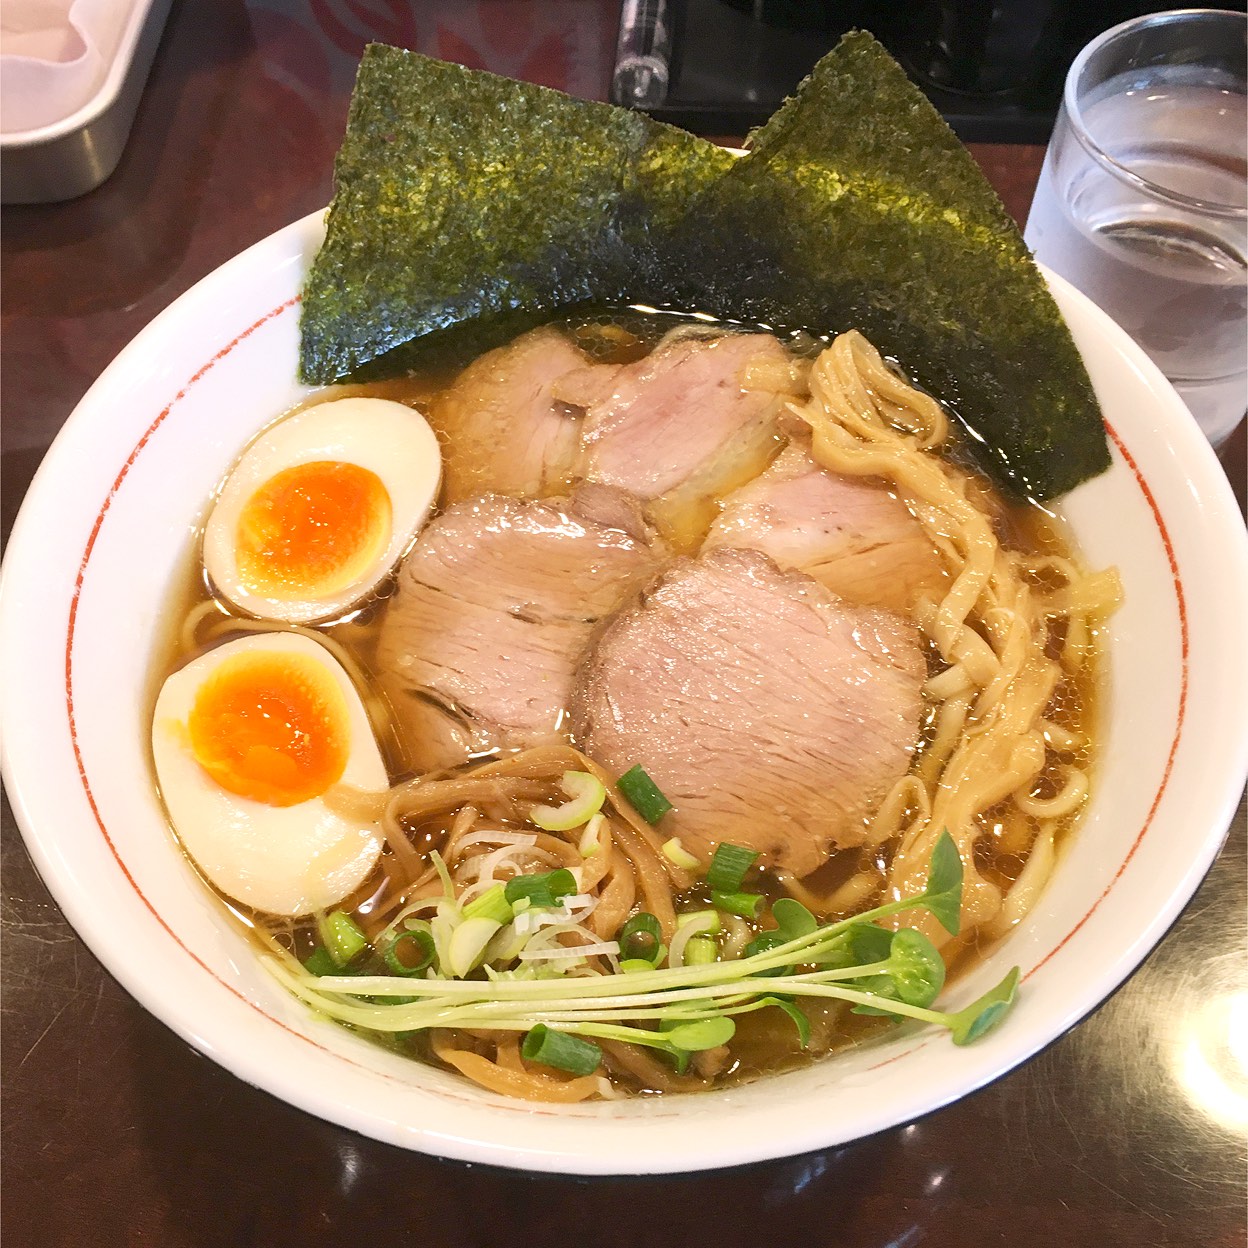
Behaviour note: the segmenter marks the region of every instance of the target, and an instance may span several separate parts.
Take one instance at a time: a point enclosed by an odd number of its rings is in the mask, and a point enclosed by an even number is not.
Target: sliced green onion
[[[336,910],[323,917],[318,924],[319,932],[329,955],[338,968],[345,967],[367,947],[369,942],[357,923],[344,911]]]
[[[643,819],[650,824],[655,824],[668,812],[673,809],[672,803],[667,799],[652,779],[640,765],[635,765],[617,780],[616,786]]]
[[[567,831],[587,823],[601,808],[606,797],[606,788],[592,773],[575,771],[564,771],[561,781],[561,787],[570,800],[561,806],[535,805],[530,812],[531,821],[545,831]]]
[[[477,896],[463,907],[462,914],[465,919],[480,917],[491,919],[501,925],[511,921],[513,912],[503,884],[496,884]]]
[[[759,856],[758,852],[728,843],[723,842],[716,846],[706,878],[711,891],[729,894],[739,892],[746,873]]]
[[[432,850],[429,855],[441,882],[445,899],[453,903],[455,899],[455,889],[450,873],[440,853],[436,850]]]
[[[640,959],[650,962],[651,966],[657,965],[663,947],[661,941],[661,928],[656,917],[648,912],[642,912],[627,920],[621,928],[617,936],[622,958],[626,960]]]
[[[721,923],[719,913],[713,909],[705,909],[676,915],[677,930],[689,924],[696,924],[699,932],[708,933],[714,935],[721,931]]]
[[[605,822],[605,816],[600,812],[592,817],[586,825],[579,842],[578,849],[582,858],[588,858],[602,851],[600,832]]]
[[[432,963],[435,953],[435,945],[431,932],[423,927],[399,931],[382,948],[383,959],[393,973],[405,976],[420,974]]]
[[[712,891],[712,903],[717,909],[749,919],[755,919],[765,898],[760,894],[737,892],[726,892]]]
[[[479,965],[486,947],[496,932],[500,930],[502,925],[496,921],[485,917],[473,917],[465,919],[456,926],[450,935],[445,969],[454,977],[462,978]]]
[[[303,963],[304,968],[311,974],[318,977],[336,975],[341,973],[341,969],[334,961],[327,950],[319,945]],[[646,969],[654,969],[647,962]]]
[[[588,1075],[597,1069],[601,1061],[601,1051],[597,1045],[580,1037],[551,1029],[543,1024],[538,1024],[525,1035],[521,1047],[521,1054],[525,1059],[578,1076]]]
[[[565,896],[577,894],[577,880],[567,868],[560,868],[549,872],[517,876],[507,882],[503,891],[506,902],[514,906],[523,901],[533,907],[556,908]]]
[[[884,903],[854,917],[823,924],[812,933],[787,939],[780,928],[758,933],[745,957],[722,957],[710,964],[662,966],[664,953],[655,916],[638,917],[632,934],[648,947],[645,958],[622,956],[622,975],[580,975],[575,968],[527,966],[500,970],[490,951],[513,940],[514,924],[498,929],[478,957],[462,956],[498,925],[480,917],[465,919],[454,901],[440,900],[428,927],[434,939],[440,974],[408,977],[372,973],[381,958],[369,958],[323,979],[305,970],[285,948],[264,959],[266,967],[301,999],[325,1015],[357,1028],[390,1035],[446,1026],[507,1031],[526,1036],[541,1023],[568,1036],[646,1046],[683,1067],[683,1052],[724,1038],[704,1022],[774,1007],[784,1010],[805,1040],[805,1030],[795,1003],[808,996],[863,1006],[950,1029],[954,1044],[969,1044],[1001,1021],[1017,993],[1018,967],[975,1002],[952,1014],[929,1007],[943,977],[937,953],[917,930],[877,926],[908,910],[958,906],[961,863],[949,834],[943,833],[929,865],[929,891]],[[487,963],[480,979],[451,978],[449,951],[454,938],[460,967]],[[747,938],[745,919],[724,914],[733,951]],[[775,913],[790,927],[806,927],[805,908],[779,905]],[[333,960],[323,951],[309,955],[310,965],[330,969]],[[684,943],[705,935],[688,922],[679,932]],[[876,980],[892,995],[873,991]],[[424,921],[409,920],[412,931]]]
[[[718,953],[718,945],[710,935],[698,934],[690,938],[685,945],[683,959],[683,964],[687,966],[710,964],[716,961]]]
[[[720,916],[716,910],[704,910],[677,916],[677,929],[672,938],[668,958],[668,966],[679,967],[688,964],[687,948],[698,940],[710,940],[713,948],[711,957],[703,957],[702,962],[714,961],[717,945],[709,934],[720,930]]]
[[[679,837],[673,837],[663,844],[661,848],[663,855],[676,866],[685,870],[694,871],[700,869],[701,861],[685,849]]]
[[[651,972],[655,970],[655,964],[648,960],[639,958],[628,958],[620,961],[619,968],[622,974],[634,974],[642,972]]]

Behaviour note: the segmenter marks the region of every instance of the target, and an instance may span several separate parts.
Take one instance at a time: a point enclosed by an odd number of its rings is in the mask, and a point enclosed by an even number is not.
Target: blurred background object
[[[1196,8],[1148,15],[1117,27],[1091,42],[1075,60],[1027,223],[1025,240],[1037,258],[1086,293],[1132,336],[1171,381],[1213,445],[1218,447],[1243,419],[1248,391],[1248,140],[1245,123],[1248,88],[1248,20],[1243,13]]]
[[[1091,5],[1069,0],[644,0],[626,0],[622,13],[620,58],[631,54],[624,37],[630,15],[644,8],[648,23],[665,29],[670,45],[666,87],[660,99],[639,104],[654,117],[701,132],[733,133],[762,123],[842,34],[853,28],[870,30],[896,56],[964,141],[1045,143],[1054,123],[1064,76],[1079,49],[1101,32],[1129,18],[1174,6],[1162,0],[1109,0]],[[624,105],[634,102],[616,81],[611,99]],[[1233,0],[1222,7],[1244,9]]]
[[[120,160],[168,13],[171,0],[0,0],[0,198],[6,203],[38,203],[64,200],[82,195],[108,178]]]

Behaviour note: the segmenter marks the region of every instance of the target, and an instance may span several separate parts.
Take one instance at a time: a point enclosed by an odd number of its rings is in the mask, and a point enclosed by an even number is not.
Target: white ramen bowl
[[[927,1113],[1002,1075],[1078,1021],[1122,982],[1166,931],[1211,865],[1235,808],[1248,760],[1248,655],[1241,630],[1248,615],[1248,541],[1224,474],[1192,419],[1156,368],[1105,315],[1060,279],[1049,280],[1091,372],[1109,427],[1115,465],[1061,503],[1091,566],[1118,565],[1127,599],[1110,623],[1112,671],[1103,756],[1087,816],[1038,906],[994,955],[946,993],[955,1009],[1021,965],[1019,1002],[1003,1026],[973,1046],[956,1048],[943,1031],[906,1026],[880,1041],[795,1072],[715,1093],[561,1107],[506,1100],[450,1074],[399,1058],[312,1014],[275,984],[176,848],[154,793],[148,747],[154,651],[168,625],[164,609],[214,486],[254,432],[307,393],[295,381],[299,287],[323,231],[319,213],[276,233],[210,275],[153,321],[102,375],[66,424],[33,483],[11,538],[0,597],[0,715],[6,782],[35,865],[72,924],[108,969],[142,1004],[203,1053],[251,1083],[317,1115],[383,1141],[448,1157],[542,1171],[594,1174],[682,1171],[727,1166],[842,1144]]]

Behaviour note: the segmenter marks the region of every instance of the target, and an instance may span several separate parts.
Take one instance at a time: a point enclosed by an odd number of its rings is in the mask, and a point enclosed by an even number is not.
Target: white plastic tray
[[[0,135],[0,203],[42,203],[71,199],[94,189],[114,171],[121,157],[172,0],[135,0],[105,78],[95,95],[73,114],[47,126]]]

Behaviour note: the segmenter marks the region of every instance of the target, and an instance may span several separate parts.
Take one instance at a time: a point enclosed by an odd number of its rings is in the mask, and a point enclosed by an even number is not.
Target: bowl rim
[[[916,1099],[907,1118],[873,1123],[843,1139],[830,1132],[795,1131],[792,1138],[778,1147],[760,1140],[722,1143],[708,1149],[707,1158],[636,1167],[589,1156],[555,1155],[466,1138],[420,1138],[394,1128],[396,1124],[367,1120],[330,1094],[290,1085],[284,1074],[216,1042],[200,1020],[159,995],[113,948],[74,880],[67,878],[53,850],[55,834],[38,825],[31,801],[46,778],[13,770],[8,750],[4,750],[3,771],[17,821],[39,873],[75,929],[110,972],[148,1010],[194,1046],[247,1081],[319,1116],[390,1143],[440,1155],[519,1168],[588,1174],[655,1173],[734,1166],[845,1143],[934,1110],[998,1078],[1033,1055],[1098,1006],[1133,971],[1173,923],[1214,860],[1239,797],[1240,782],[1231,783],[1232,767],[1212,821],[1222,825],[1205,836],[1187,869],[1173,884],[1168,903],[1060,1016],[1007,1046],[970,1079]],[[303,253],[321,228],[324,212],[317,211],[279,230],[218,268],[157,316],[117,357],[76,408],[40,465],[13,529],[0,578],[0,670],[17,659],[12,640],[20,635],[10,574],[15,558],[38,539],[31,518],[44,498],[58,492],[58,480],[78,452],[77,445],[92,420],[93,395],[102,393],[128,353],[139,352],[204,299],[229,285],[270,253]],[[1190,417],[1180,418],[1174,436],[1187,463],[1190,456],[1214,517],[1235,517],[1228,538],[1242,598],[1248,596],[1248,536],[1238,529],[1238,509],[1217,459]],[[1145,355],[1107,316],[1061,279],[1044,273],[1060,299],[1092,322],[1130,366],[1158,389],[1173,413],[1185,414],[1180,401]],[[298,306],[297,294],[240,328],[236,337],[196,377],[262,326]],[[0,684],[0,746],[19,726],[21,713],[6,681]],[[1248,717],[1223,747],[1229,760],[1248,772]],[[1111,427],[1111,438],[1133,467],[1160,523],[1162,519],[1127,445]],[[1230,674],[1248,698],[1248,659]]]

